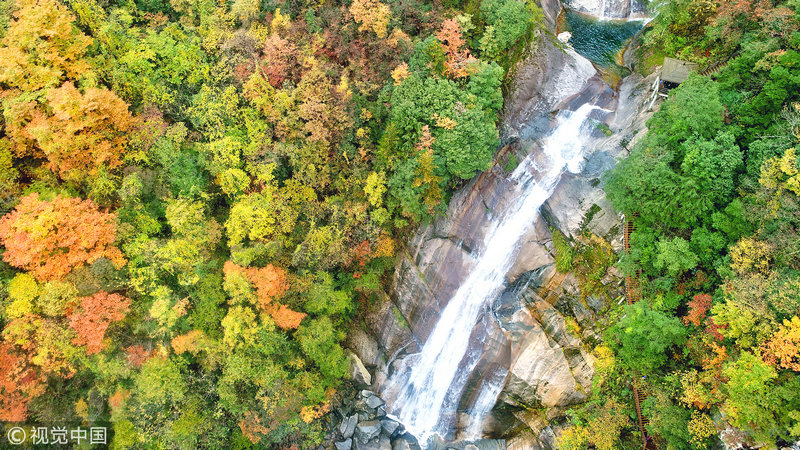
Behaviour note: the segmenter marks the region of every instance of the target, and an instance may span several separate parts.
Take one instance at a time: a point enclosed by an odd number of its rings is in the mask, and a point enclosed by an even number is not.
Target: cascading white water
[[[423,443],[434,433],[446,436],[451,424],[447,418],[452,416],[476,360],[476,355],[468,355],[470,336],[482,310],[490,305],[503,288],[506,274],[516,258],[520,238],[534,223],[540,207],[551,195],[564,171],[577,172],[581,169],[584,153],[583,138],[590,133],[583,127],[589,115],[596,107],[587,103],[574,112],[561,112],[555,127],[543,142],[541,154],[528,156],[510,176],[520,190],[515,195],[516,200],[504,216],[497,218],[484,239],[484,249],[475,266],[443,310],[435,327],[411,366],[392,375],[389,383],[398,393],[391,406],[392,413]],[[490,383],[484,382],[473,410],[478,423],[495,402],[504,381],[503,379]]]
[[[506,369],[500,368],[484,378],[482,385],[479,389],[477,397],[469,411],[472,420],[464,433],[464,438],[468,440],[474,440],[482,437],[482,430],[483,420],[493,408],[504,386],[504,383],[508,373]]]

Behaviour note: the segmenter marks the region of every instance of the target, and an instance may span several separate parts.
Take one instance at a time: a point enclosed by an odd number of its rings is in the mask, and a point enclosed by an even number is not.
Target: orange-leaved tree
[[[93,295],[81,298],[81,302],[76,311],[69,315],[69,325],[75,332],[77,337],[73,339],[73,344],[87,346],[87,354],[95,354],[104,349],[105,345],[103,341],[107,330],[111,323],[123,320],[130,307],[130,300],[118,294],[100,291]]]
[[[128,141],[126,133],[133,129],[135,122],[125,102],[108,89],[88,88],[82,93],[70,82],[66,82],[61,87],[49,90],[46,96],[53,114],[45,119],[29,124],[31,135],[35,137],[39,146],[49,161],[49,168],[63,178],[76,180],[95,173],[98,167],[116,168],[122,164],[121,156]]]
[[[41,395],[45,388],[45,380],[41,377],[26,363],[25,358],[17,354],[11,345],[4,343],[0,343],[0,421],[15,422],[20,422],[25,420],[28,414],[27,405],[30,399]]]
[[[270,264],[262,268],[253,267],[245,269],[229,261],[225,265],[226,273],[233,271],[243,272],[256,291],[256,302],[260,310],[270,316],[278,327],[282,329],[296,329],[307,314],[295,311],[278,302],[288,291],[290,287],[288,272],[284,269]]]
[[[50,201],[40,199],[39,194],[33,193],[22,198],[16,208],[0,219],[0,241],[6,249],[2,258],[11,265],[30,271],[39,281],[62,278],[74,268],[94,261],[102,257],[107,257],[119,267],[125,263],[122,253],[113,244],[116,232],[116,214],[101,212],[92,201],[75,198],[59,196]]]
[[[798,372],[800,372],[800,318],[795,316],[788,320],[784,320],[783,325],[774,333],[769,341],[764,344],[764,358],[767,363]]]
[[[443,20],[442,27],[436,34],[437,39],[441,42],[446,56],[445,67],[445,73],[454,78],[460,78],[468,75],[466,67],[470,63],[476,62],[476,59],[471,56],[469,50],[465,45],[460,24],[454,19]]]

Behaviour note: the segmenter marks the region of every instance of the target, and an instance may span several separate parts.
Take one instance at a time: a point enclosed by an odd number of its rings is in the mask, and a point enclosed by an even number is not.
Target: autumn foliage
[[[379,38],[384,38],[387,34],[387,29],[392,10],[386,5],[376,0],[356,0],[352,2],[349,10],[356,22],[360,23],[359,31],[363,31],[370,30],[374,31]]]
[[[29,123],[30,134],[35,137],[39,146],[49,160],[49,169],[67,179],[76,179],[96,173],[97,167],[115,168],[121,165],[121,158],[128,140],[126,134],[133,129],[135,122],[125,102],[108,89],[88,88],[82,93],[70,82],[66,82],[61,87],[48,91],[47,98],[54,115]]]
[[[692,300],[688,302],[689,311],[687,315],[683,318],[683,322],[688,325],[689,324],[696,326],[700,326],[712,304],[712,297],[707,294],[699,294],[694,296]]]
[[[273,32],[266,40],[264,46],[263,55],[261,58],[261,69],[271,85],[276,88],[279,88],[287,78],[290,78],[292,71],[297,65],[297,55],[298,51],[295,45],[288,40]]]
[[[295,311],[278,302],[290,288],[287,270],[270,264],[262,268],[253,267],[245,269],[229,261],[225,265],[225,272],[238,271],[244,272],[247,278],[256,290],[257,305],[259,309],[270,316],[278,327],[285,329],[296,329],[307,314]]]
[[[465,42],[462,36],[462,31],[458,22],[453,19],[448,19],[443,21],[441,29],[437,32],[436,36],[442,44],[446,58],[445,65],[445,73],[450,76],[456,78],[466,77],[468,74],[466,68],[469,63],[477,61],[470,54],[469,50],[465,46]]]
[[[40,395],[44,389],[42,381],[26,363],[24,359],[18,356],[13,350],[12,346],[5,343],[0,343],[0,420],[9,422],[24,421],[27,416],[27,403],[30,398]]]
[[[55,0],[35,0],[16,3],[20,7],[16,12],[0,47],[0,82],[24,91],[31,91],[60,84],[60,80],[67,78],[77,79],[90,68],[83,56],[91,40],[72,25],[74,17],[65,6]]]
[[[133,345],[125,349],[127,360],[131,365],[137,368],[141,367],[144,362],[153,354],[152,350],[147,350],[144,346],[140,345]]]
[[[177,354],[188,352],[194,355],[198,354],[206,345],[207,338],[201,330],[193,330],[185,334],[176,337],[172,339],[171,344],[174,352]]]
[[[91,296],[83,297],[77,311],[69,316],[69,325],[78,336],[72,342],[77,345],[86,345],[88,355],[100,352],[104,347],[103,339],[110,324],[122,320],[128,312],[130,305],[130,300],[118,294],[110,294],[101,291]]]
[[[0,252],[6,265],[0,269],[0,421],[30,419],[41,425],[73,426],[99,421],[112,423],[115,447],[226,448],[240,444],[243,436],[265,448],[309,449],[322,443],[322,423],[347,372],[346,332],[360,315],[354,300],[375,296],[386,286],[399,243],[418,222],[440,213],[460,181],[487,167],[496,148],[503,69],[477,48],[487,17],[480,7],[372,0],[309,4],[295,2],[150,0],[125,2],[86,0],[9,0],[0,4],[0,192]],[[504,11],[523,0],[492,0]]]
[[[0,82],[11,88],[3,91],[5,130],[14,154],[19,157],[32,156],[47,159],[48,168],[65,180],[80,181],[96,174],[100,167],[111,169],[119,166],[128,140],[126,133],[132,130],[135,122],[126,103],[110,90],[90,83],[82,90],[75,83],[94,76],[83,56],[92,40],[73,25],[74,16],[60,3],[50,0],[40,0],[35,2],[23,2],[0,47]]]
[[[106,257],[121,266],[125,261],[121,253],[113,244],[116,232],[116,214],[101,212],[92,201],[60,196],[50,201],[40,199],[38,194],[34,193],[22,198],[16,208],[0,220],[0,240],[6,249],[2,259],[12,265],[29,271],[40,281],[61,278],[73,269],[86,263],[90,263],[102,257]]]
[[[796,316],[789,320],[785,320],[783,324],[779,329],[765,345],[765,360],[770,364],[795,371],[800,372],[800,319]]]

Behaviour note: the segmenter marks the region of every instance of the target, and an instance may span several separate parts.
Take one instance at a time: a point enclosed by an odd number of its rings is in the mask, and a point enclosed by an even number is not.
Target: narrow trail
[[[637,416],[637,423],[642,441],[643,449],[656,449],[655,445],[652,440],[648,436],[645,427],[649,422],[642,412],[641,406],[647,397],[645,390],[642,387],[638,376],[634,376],[632,380],[632,385],[635,408]],[[627,276],[625,280],[625,292],[627,304],[631,305],[641,299],[641,288],[639,278],[641,271],[639,271],[635,277]],[[624,231],[624,248],[626,253],[630,253],[630,235],[636,231],[635,216],[626,220]]]

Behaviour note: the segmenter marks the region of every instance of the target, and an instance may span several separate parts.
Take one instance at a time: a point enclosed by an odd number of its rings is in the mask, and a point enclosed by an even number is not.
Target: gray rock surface
[[[591,117],[608,125],[612,135],[597,133],[586,146],[591,149],[579,172],[564,176],[529,232],[520,241],[520,253],[507,276],[508,283],[530,282],[524,293],[503,295],[491,311],[481,317],[469,341],[480,347],[482,356],[462,398],[472,398],[474,388],[481,384],[481,374],[493,367],[508,368],[509,374],[501,399],[511,404],[539,404],[548,408],[548,419],[563,413],[563,407],[583,401],[589,392],[594,361],[582,348],[580,340],[567,330],[564,314],[575,316],[585,336],[596,336],[592,326],[598,312],[605,308],[606,300],[598,298],[581,299],[576,278],[555,272],[551,228],[556,228],[569,237],[588,231],[606,239],[619,251],[623,218],[612,208],[603,191],[602,178],[644,133],[640,131],[650,114],[641,114],[649,80],[633,74],[622,81],[617,93],[606,86],[588,61],[575,55],[569,48],[561,49],[548,37],[541,37],[528,58],[518,66],[503,112],[503,140],[512,143],[501,151],[493,168],[466,183],[451,199],[446,216],[420,228],[400,253],[389,297],[378,301],[366,319],[366,330],[355,330],[346,342],[365,367],[375,367],[371,385],[388,404],[384,407],[391,412],[393,397],[385,381],[396,371],[409,366],[432,330],[440,313],[475,264],[476,255],[481,254],[484,234],[510,204],[508,175],[502,168],[503,154],[513,153],[520,157],[541,152],[537,139],[550,130],[554,110],[573,109],[590,98],[608,111],[599,111]],[[359,411],[359,426],[384,414],[378,401],[362,398],[366,409]],[[553,29],[562,5],[556,0],[542,0],[546,21]],[[393,450],[414,448],[402,435],[392,440]],[[618,278],[609,275],[602,283],[616,290]],[[540,448],[549,448],[542,436],[532,433]],[[391,436],[395,432],[383,428],[379,436]],[[632,0],[614,0],[630,8]],[[377,434],[362,444],[379,442]],[[528,445],[522,437],[515,446]]]
[[[406,433],[396,439],[392,442],[392,450],[421,450],[420,446],[413,437]]]
[[[382,399],[375,395],[371,395],[366,398],[365,401],[366,404],[369,408],[376,409],[384,405],[385,403]]]
[[[379,364],[383,355],[379,348],[378,343],[373,337],[361,328],[353,328],[348,334],[345,346],[353,351],[361,360],[365,366],[373,367]]]
[[[337,450],[350,450],[352,447],[352,439],[349,438],[343,441],[335,442],[334,444]]]
[[[355,449],[359,450],[392,450],[392,444],[390,439],[386,436],[382,436],[365,443],[361,443],[360,441],[356,441]]]
[[[341,423],[339,428],[340,432],[344,438],[348,438],[352,437],[356,427],[358,419],[358,414],[354,414],[349,416],[345,419]]]
[[[525,431],[513,437],[507,441],[507,450],[543,450],[538,440],[534,434],[528,431]]]
[[[355,436],[361,444],[367,444],[371,440],[375,438],[380,434],[381,430],[381,423],[376,420],[370,420],[358,423],[355,430]]]
[[[645,7],[635,0],[567,0],[565,2],[568,7],[576,11],[592,15],[599,18],[611,19],[632,18],[642,18],[646,17]]]
[[[350,351],[347,351],[347,355],[349,364],[349,370],[350,378],[359,385],[371,385],[372,381],[372,376],[366,368],[359,357],[354,353]]]
[[[381,425],[384,433],[389,436],[393,437],[400,427],[399,423],[393,420],[389,419],[385,419],[381,421]]]

